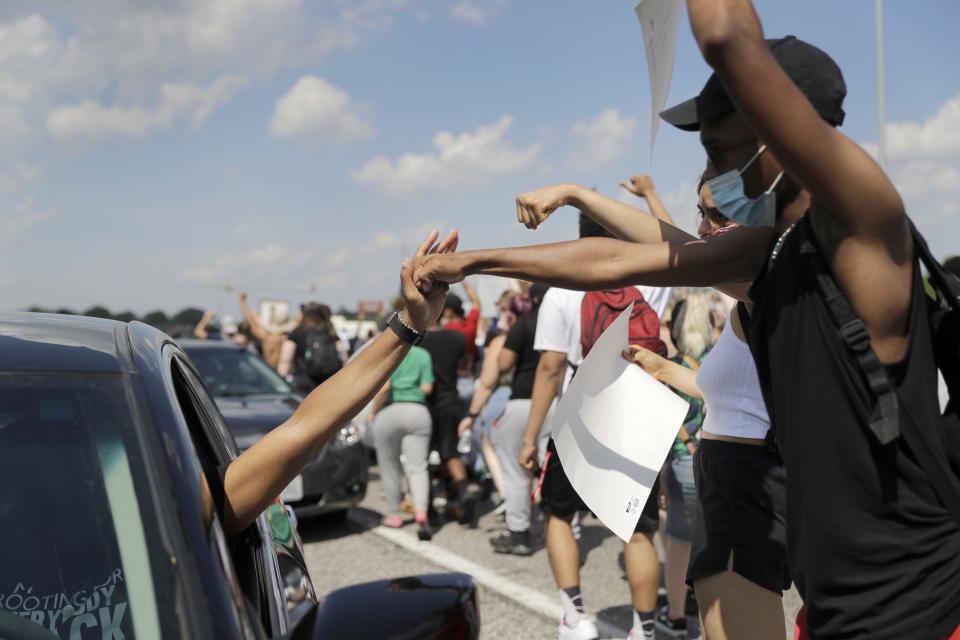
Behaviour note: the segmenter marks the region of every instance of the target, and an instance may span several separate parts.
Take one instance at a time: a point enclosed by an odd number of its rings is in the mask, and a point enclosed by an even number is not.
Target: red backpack
[[[607,327],[632,303],[634,304],[629,323],[629,344],[642,346],[663,356],[667,354],[667,347],[660,338],[660,320],[657,314],[646,301],[638,289],[633,286],[611,291],[586,292],[581,304],[581,344],[583,357],[586,357],[592,347]]]

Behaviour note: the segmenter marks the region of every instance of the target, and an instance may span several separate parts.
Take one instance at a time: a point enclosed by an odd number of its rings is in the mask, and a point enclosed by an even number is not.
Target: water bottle
[[[471,452],[472,446],[472,429],[467,428],[460,437],[457,448],[459,453],[465,455]]]

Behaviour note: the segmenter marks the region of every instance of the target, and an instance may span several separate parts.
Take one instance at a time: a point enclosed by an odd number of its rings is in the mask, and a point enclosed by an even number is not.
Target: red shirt
[[[472,308],[468,313],[465,319],[451,321],[444,325],[445,329],[458,331],[465,336],[467,353],[472,357],[476,355],[476,338],[480,314],[479,308]]]

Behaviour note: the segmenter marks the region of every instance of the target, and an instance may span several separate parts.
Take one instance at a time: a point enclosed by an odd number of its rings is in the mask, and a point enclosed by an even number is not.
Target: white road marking
[[[350,516],[363,526],[369,526],[372,533],[396,545],[448,570],[471,575],[476,582],[506,598],[552,621],[559,621],[563,614],[561,606],[556,599],[509,579],[498,573],[431,542],[422,541],[400,530],[378,525],[379,519],[361,513],[353,510]],[[605,621],[595,619],[598,630],[603,636],[610,638],[625,638],[629,632]]]

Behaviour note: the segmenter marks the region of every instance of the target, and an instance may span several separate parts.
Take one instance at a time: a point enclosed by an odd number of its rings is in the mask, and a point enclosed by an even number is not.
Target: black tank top
[[[814,638],[944,638],[960,624],[960,528],[939,501],[926,475],[901,437],[883,448],[867,426],[875,400],[854,356],[846,348],[824,302],[814,275],[804,265],[799,246],[807,237],[817,246],[807,215],[775,245],[768,268],[758,277],[749,293],[754,302],[749,336],[776,442],[787,469],[787,543],[790,571],[807,606],[809,627]],[[910,344],[902,363],[887,369],[900,397],[935,446],[947,448],[944,430],[957,427],[940,416],[937,394],[937,376],[925,294],[915,258],[910,319]]]

